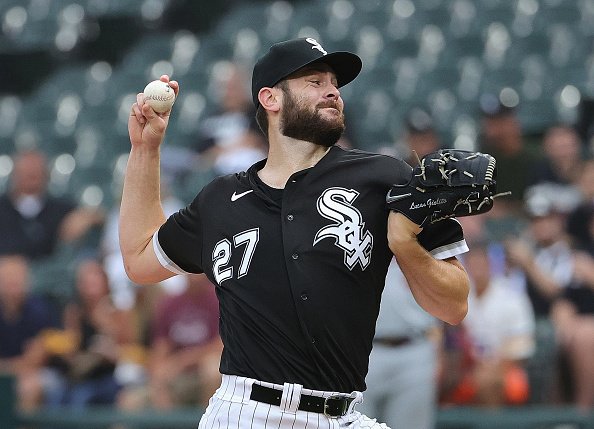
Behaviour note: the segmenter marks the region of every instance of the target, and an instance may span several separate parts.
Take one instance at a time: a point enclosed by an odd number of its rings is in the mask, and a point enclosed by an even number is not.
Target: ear
[[[282,91],[277,88],[264,87],[260,89],[258,95],[258,99],[260,103],[264,109],[275,112],[279,111],[281,106],[282,97],[281,95]]]

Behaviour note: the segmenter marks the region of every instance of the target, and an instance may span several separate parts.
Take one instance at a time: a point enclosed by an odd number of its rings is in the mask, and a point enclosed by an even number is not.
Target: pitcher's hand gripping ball
[[[145,102],[151,106],[155,112],[162,113],[171,109],[174,103],[176,98],[174,90],[171,88],[169,84],[160,80],[155,80],[146,85],[143,92],[145,98]]]
[[[445,218],[477,215],[489,211],[493,206],[494,198],[512,193],[508,192],[497,194],[496,189],[496,159],[490,155],[483,153],[449,149],[442,149],[435,152],[425,155],[413,169],[411,178],[408,183],[393,185],[386,198],[387,208],[401,213],[420,226],[434,223]]]

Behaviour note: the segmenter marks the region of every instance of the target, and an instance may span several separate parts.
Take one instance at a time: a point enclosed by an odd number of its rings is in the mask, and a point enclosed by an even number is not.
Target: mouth
[[[338,113],[339,114],[341,113],[338,107],[333,105],[328,106],[328,105],[326,106],[320,106],[319,105],[318,110],[332,110]]]

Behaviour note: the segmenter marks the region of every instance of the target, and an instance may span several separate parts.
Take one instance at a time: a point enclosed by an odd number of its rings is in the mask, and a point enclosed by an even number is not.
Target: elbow
[[[443,319],[446,322],[451,325],[457,325],[461,323],[464,319],[468,311],[468,302],[466,299],[462,302],[461,302],[454,306],[447,316],[447,317]]]
[[[124,258],[124,266],[126,274],[130,280],[131,281],[138,284],[143,284],[142,277],[140,273],[136,270],[134,268],[130,263],[126,261],[126,258]]]
[[[131,281],[138,284],[155,284],[167,279],[175,275],[174,273],[162,267],[158,261],[149,259],[145,257],[136,257],[128,255],[123,257],[124,267],[126,274]]]
[[[443,320],[452,325],[460,324],[466,316],[468,312],[468,298],[470,290],[470,282],[468,276],[464,275],[458,283],[459,286],[457,290],[456,297],[453,301],[447,316],[448,317]]]
[[[133,283],[142,284],[147,284],[152,283],[147,276],[146,270],[142,270],[136,267],[136,264],[134,264],[132,258],[128,258],[124,256],[123,259],[125,272],[128,277]]]

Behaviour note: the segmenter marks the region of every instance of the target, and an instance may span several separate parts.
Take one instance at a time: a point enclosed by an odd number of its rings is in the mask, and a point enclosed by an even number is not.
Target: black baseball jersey
[[[411,175],[411,167],[403,161],[387,156],[334,146],[315,166],[293,174],[285,185],[281,203],[269,196],[257,174],[266,160],[255,164],[247,172],[219,177],[205,187],[188,207],[171,216],[155,235],[154,246],[161,263],[174,272],[205,273],[215,285],[220,307],[220,331],[224,346],[220,368],[222,373],[249,377],[278,384],[298,383],[312,389],[348,392],[365,389],[365,379],[380,299],[389,263],[392,257],[387,241],[388,211],[385,207],[385,198],[392,184],[406,182]],[[424,232],[424,247],[444,257],[461,253],[466,245],[458,221],[438,222],[435,235]]]

